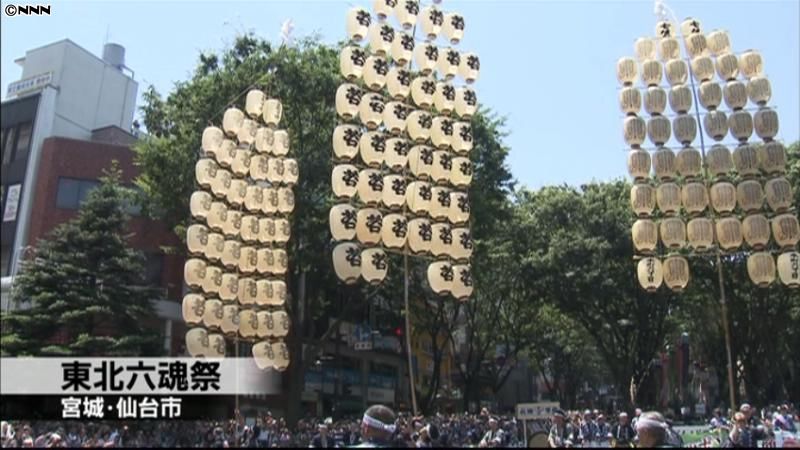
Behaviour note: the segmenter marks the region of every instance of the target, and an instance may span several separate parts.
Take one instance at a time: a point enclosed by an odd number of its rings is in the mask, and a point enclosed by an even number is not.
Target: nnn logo
[[[9,4],[4,7],[4,11],[6,15],[11,17],[19,15],[24,16],[36,16],[45,15],[49,16],[51,13],[51,5],[21,5]]]

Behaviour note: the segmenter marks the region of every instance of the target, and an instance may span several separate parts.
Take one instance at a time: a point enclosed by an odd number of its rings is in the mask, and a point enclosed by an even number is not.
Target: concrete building
[[[123,182],[131,186],[134,178],[138,175],[131,146],[138,138],[132,133],[138,83],[133,79],[133,72],[124,65],[124,48],[116,44],[106,44],[102,59],[67,39],[28,51],[15,61],[22,69],[21,79],[9,85],[2,107],[2,201],[3,219],[1,237],[2,311],[15,307],[11,297],[14,277],[19,271],[20,263],[46,234],[58,225],[74,217],[80,204],[114,160],[123,171]],[[183,326],[179,303],[182,292],[182,259],[162,253],[161,246],[180,245],[176,237],[164,224],[141,217],[136,207],[131,206],[131,245],[148,256],[148,280],[163,288],[156,304],[158,315],[153,324],[162,330],[166,349],[175,354],[182,346]]]

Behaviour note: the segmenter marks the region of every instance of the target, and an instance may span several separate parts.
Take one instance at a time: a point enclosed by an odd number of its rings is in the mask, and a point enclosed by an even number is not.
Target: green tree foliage
[[[25,260],[15,283],[13,297],[23,308],[4,314],[2,330],[2,355],[24,355],[45,356],[54,355],[87,356],[113,355],[136,356],[159,354],[159,340],[142,322],[154,314],[151,303],[154,291],[146,286],[144,279],[144,255],[127,247],[125,206],[130,194],[119,185],[120,172],[114,167],[100,186],[91,192],[74,219],[54,229],[47,239],[39,241],[34,257]]]

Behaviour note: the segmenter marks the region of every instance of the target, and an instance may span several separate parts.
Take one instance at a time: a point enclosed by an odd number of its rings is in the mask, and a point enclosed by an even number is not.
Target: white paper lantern
[[[737,111],[734,111],[730,116],[728,120],[728,125],[731,136],[732,136],[741,142],[745,142],[752,136],[753,130],[753,119],[750,113],[744,110]]]
[[[254,139],[254,145],[256,150],[260,153],[264,154],[273,153],[274,139],[274,130],[266,127],[259,127],[256,131]]]
[[[218,233],[208,233],[208,243],[205,249],[205,255],[208,260],[215,262],[219,262],[222,256],[224,250],[224,246],[225,238],[222,234]]]
[[[379,170],[365,169],[360,172],[357,185],[359,198],[363,203],[370,205],[377,205],[381,200],[384,187],[382,174]]]
[[[665,90],[658,86],[649,86],[645,92],[644,97],[644,108],[647,113],[651,115],[660,115],[665,111],[667,102],[667,95]]]
[[[400,175],[388,175],[383,177],[384,188],[382,194],[382,204],[391,210],[397,210],[403,208],[405,203],[406,191],[406,183],[404,177]]]
[[[437,61],[437,71],[440,77],[446,81],[450,80],[456,76],[461,62],[461,56],[459,52],[452,48],[445,48],[440,49]]]
[[[381,241],[385,247],[393,249],[400,249],[404,247],[407,241],[408,229],[408,219],[402,214],[387,214],[382,218],[381,237]]]
[[[254,215],[242,215],[242,222],[240,230],[240,233],[243,241],[247,243],[253,243],[257,242],[260,234],[259,223],[259,218]]]
[[[420,215],[428,213],[431,207],[432,192],[430,183],[422,181],[412,181],[408,186],[406,193],[406,202],[410,211],[414,214]]]
[[[200,328],[193,328],[186,332],[185,339],[187,352],[193,357],[204,357],[208,355],[209,351],[208,334],[207,330]]]
[[[772,93],[771,89],[771,85],[768,79],[760,76],[756,76],[748,80],[747,85],[747,90],[748,96],[752,102],[760,106],[766,105],[771,98]]]
[[[380,21],[384,21],[391,15],[396,4],[396,0],[373,0],[373,10]]]
[[[668,181],[676,178],[676,158],[674,152],[666,147],[662,147],[653,154],[653,166],[657,178],[663,181]]]
[[[424,254],[429,252],[432,239],[432,229],[430,220],[426,218],[415,218],[408,221],[408,235],[407,239],[409,248],[414,254]]]
[[[663,66],[661,62],[657,60],[650,60],[642,62],[641,75],[641,79],[644,84],[649,87],[653,86],[657,86],[661,83],[663,74]]]
[[[640,37],[635,41],[634,46],[634,50],[638,61],[643,61],[647,60],[656,59],[656,47],[654,39],[649,37]]]
[[[228,209],[225,223],[222,226],[222,231],[226,236],[234,238],[240,238],[240,233],[241,219],[243,214],[240,211]]]
[[[695,117],[688,114],[680,114],[674,118],[672,127],[674,136],[677,141],[686,146],[691,144],[695,140],[697,133],[697,122]]]
[[[736,189],[733,184],[726,182],[720,182],[712,185],[710,189],[710,197],[712,206],[715,211],[720,214],[727,214],[732,212],[736,206]]]
[[[275,360],[276,356],[272,348],[272,344],[267,341],[262,341],[255,344],[251,347],[251,351],[253,359],[256,365],[260,370],[273,369],[275,368]],[[268,312],[258,312],[259,317],[272,315]],[[262,323],[260,317],[259,319],[260,330]],[[259,337],[263,337],[261,331],[259,331]],[[266,337],[266,328],[263,333]]]
[[[356,236],[361,243],[367,245],[374,245],[380,243],[382,220],[382,215],[379,210],[372,208],[365,208],[358,211],[357,215]]]
[[[433,118],[430,114],[422,110],[415,110],[408,115],[406,122],[406,129],[411,140],[417,143],[424,143],[429,139],[432,125]]]
[[[269,215],[274,214],[278,212],[279,201],[277,189],[273,188],[263,188],[263,197],[264,201],[262,204],[261,211],[265,214]]]
[[[703,108],[709,111],[712,111],[719,107],[722,101],[723,97],[722,89],[718,83],[713,81],[704,81],[700,83],[700,87],[698,93],[699,97],[699,101]]]
[[[270,218],[260,218],[259,221],[259,243],[264,244],[270,244],[274,243],[276,236],[276,230],[275,223],[274,219]]]
[[[228,214],[227,206],[222,202],[215,202],[217,201],[211,203],[211,206],[207,215],[206,218],[209,228],[214,231],[222,231],[222,229],[227,220],[227,212]]]
[[[210,358],[224,358],[225,354],[226,346],[226,342],[224,336],[220,334],[208,334],[209,343],[208,348],[208,352],[207,356]]]
[[[374,55],[382,57],[387,57],[391,50],[392,43],[395,37],[395,31],[392,26],[386,23],[372,23],[369,28],[368,32],[369,48]]]
[[[283,161],[284,170],[282,182],[289,186],[293,186],[298,182],[299,178],[299,166],[296,159],[290,158],[284,158]]]
[[[416,46],[414,52],[415,65],[418,71],[424,76],[428,76],[435,70],[439,55],[439,49],[433,43],[425,43]]]
[[[269,126],[274,128],[279,124],[282,118],[283,110],[283,105],[279,100],[275,99],[266,99],[263,105],[262,112],[262,116],[265,123]]]
[[[436,223],[432,223],[432,231],[431,252],[434,256],[439,257],[449,256],[452,252],[451,249],[453,241],[452,228],[447,222],[438,222]]]
[[[628,172],[635,181],[640,181],[649,177],[651,165],[651,158],[649,152],[641,149],[632,149],[628,154],[627,162]]]
[[[343,199],[348,199],[355,196],[359,182],[359,171],[355,166],[347,164],[343,164],[335,166],[332,172],[332,189],[336,198]]]
[[[450,193],[450,207],[448,215],[448,219],[452,224],[457,225],[465,224],[469,220],[470,214],[470,208],[468,196],[467,194],[463,192],[454,191]]]
[[[452,168],[452,159],[453,157],[451,153],[445,150],[434,151],[434,163],[431,177],[436,184],[446,184],[450,179],[450,175]]]
[[[245,111],[249,117],[257,119],[261,117],[262,113],[263,104],[266,99],[266,96],[263,91],[253,89],[248,92],[246,97],[245,106]]]
[[[264,201],[263,194],[263,190],[259,185],[251,184],[246,187],[245,201],[244,203],[245,207],[248,211],[256,213],[260,212],[262,205]]]
[[[681,206],[681,190],[676,183],[662,183],[657,187],[656,196],[658,208],[666,215],[673,215],[679,211]]]
[[[423,179],[429,179],[433,171],[434,161],[433,149],[427,146],[422,145],[418,145],[411,148],[409,152],[408,159],[409,168],[411,172],[416,178]]]
[[[689,37],[696,34],[702,34],[702,29],[701,24],[696,18],[688,17],[681,22],[681,35],[685,38]]]
[[[670,85],[674,87],[684,85],[688,80],[688,65],[686,61],[682,59],[675,59],[666,61],[665,68],[667,79]]]
[[[428,282],[432,290],[437,294],[442,295],[446,295],[451,293],[453,288],[455,275],[454,273],[452,263],[445,261],[439,261],[431,263],[428,267],[427,274]]]
[[[444,20],[444,13],[434,5],[432,5],[422,9],[421,13],[419,15],[419,19],[421,22],[422,31],[428,41],[431,41],[435,40],[441,31]]]
[[[238,275],[230,272],[226,272],[221,275],[222,282],[218,292],[219,297],[225,304],[236,302],[238,295]],[[229,269],[235,271],[236,267]]]
[[[219,299],[210,299],[205,301],[204,307],[203,324],[207,327],[218,331],[224,317],[223,304]]]
[[[287,297],[287,286],[285,281],[279,280],[268,281],[271,288],[272,295],[266,296],[266,301],[267,305],[272,306],[282,306],[285,304]]]
[[[402,68],[395,66],[393,66],[387,74],[386,83],[387,90],[391,98],[398,101],[405,101],[410,94],[411,90],[411,82],[412,78],[410,72]]]
[[[392,170],[396,172],[400,172],[404,170],[408,161],[408,155],[410,147],[409,142],[402,138],[391,138],[386,141],[386,150],[384,154],[384,163]]]
[[[271,344],[272,352],[275,356],[273,366],[276,371],[280,372],[284,372],[288,367],[291,361],[287,343],[279,341]]]
[[[733,217],[721,218],[716,223],[716,235],[721,248],[726,251],[732,251],[738,249],[741,245],[743,240],[741,223],[738,218]]]
[[[677,113],[687,113],[691,109],[693,102],[691,89],[685,85],[680,85],[671,87],[669,94],[669,102],[672,110]]]
[[[422,76],[414,79],[411,84],[411,97],[415,105],[424,109],[428,109],[432,106],[433,98],[436,88],[436,83],[432,77],[428,76]]]
[[[473,83],[478,79],[480,71],[480,61],[478,56],[473,53],[466,53],[461,55],[458,71],[459,75],[469,84]]]
[[[744,144],[737,147],[733,154],[733,161],[736,169],[740,176],[749,178],[758,175],[760,170],[759,166],[758,153],[756,146]]]
[[[796,289],[796,288],[800,287],[800,253],[795,251],[784,253],[778,256],[777,267],[779,277],[782,283],[790,288]]]
[[[772,210],[779,213],[786,211],[793,206],[793,191],[791,183],[785,177],[779,177],[771,179],[765,183],[765,190],[767,202]]]
[[[213,200],[212,195],[204,191],[194,191],[190,198],[190,209],[192,217],[198,219],[205,219],[210,212]]]
[[[683,257],[679,256],[673,256],[664,260],[663,265],[663,279],[666,286],[673,291],[680,292],[684,290],[688,284],[690,277],[689,265],[687,260]]]
[[[471,267],[468,265],[454,265],[453,267],[454,279],[451,293],[456,300],[462,302],[468,300],[473,291],[473,281],[471,271]]]
[[[477,98],[474,90],[468,87],[460,87],[456,89],[455,112],[462,120],[469,120],[474,115],[477,110]]]
[[[251,119],[245,118],[237,134],[237,139],[239,143],[248,146],[254,142],[255,136],[256,131],[258,127],[258,123]]]
[[[338,241],[347,240],[351,240],[355,238],[357,218],[357,210],[352,206],[348,204],[338,204],[331,208],[329,216],[329,221],[332,238]]]
[[[629,115],[633,114],[634,115],[639,113],[642,101],[641,94],[638,88],[631,86],[626,86],[621,89],[618,96],[619,100],[620,109],[624,114]]]
[[[750,214],[761,210],[764,200],[764,193],[760,182],[753,180],[743,180],[737,186],[737,199],[740,207],[745,213]]]
[[[630,57],[624,57],[617,60],[616,70],[617,78],[620,84],[624,86],[632,86],[638,75],[638,66],[635,59]]]
[[[383,120],[386,130],[393,135],[399,135],[405,131],[406,118],[410,112],[408,107],[399,102],[392,101],[386,104],[383,114]]]
[[[653,220],[645,219],[639,219],[632,225],[632,241],[637,252],[649,254],[655,252],[658,242],[658,228]]]
[[[188,294],[183,298],[182,305],[182,315],[185,322],[190,326],[195,326],[201,324],[204,312],[204,296],[197,294]]]
[[[284,218],[276,218],[274,221],[276,228],[275,243],[278,245],[285,245],[289,241],[291,234],[291,226],[289,220]]]
[[[187,248],[190,255],[205,256],[208,243],[208,236],[210,231],[206,226],[199,224],[193,224],[187,228],[186,236]]]
[[[779,128],[779,120],[777,112],[772,109],[762,105],[753,117],[753,123],[756,134],[762,139],[766,141],[771,141],[777,135]]]
[[[206,127],[203,132],[202,137],[202,148],[207,156],[214,156],[220,147],[224,138],[224,133],[219,127]]]
[[[747,261],[747,268],[751,281],[759,287],[764,288],[768,287],[775,280],[776,270],[775,261],[770,253],[766,252],[760,252],[749,255]]]
[[[757,148],[758,159],[761,170],[768,174],[781,174],[785,172],[786,168],[786,152],[783,144],[775,141],[767,142]]]
[[[781,249],[794,249],[800,241],[800,225],[797,216],[790,213],[782,214],[772,219],[772,231],[775,241]]]
[[[707,44],[707,40],[705,35],[701,34],[693,34],[684,37],[684,40],[687,52],[691,58],[704,57],[708,54]]]
[[[716,60],[716,69],[720,78],[724,80],[733,80],[737,78],[739,71],[738,59],[735,54],[729,53],[724,53],[726,54],[719,55]]]
[[[454,151],[459,154],[467,154],[473,149],[473,136],[472,127],[469,122],[456,122],[454,125],[454,129],[451,144]]]
[[[706,156],[706,161],[708,169],[712,176],[717,177],[726,176],[734,167],[733,158],[728,148],[720,144],[715,144],[708,152]]]
[[[274,337],[281,338],[285,337],[288,333],[290,328],[290,320],[288,314],[283,310],[279,310],[271,313],[274,327],[271,331],[270,336]],[[274,343],[273,346],[274,349]],[[276,363],[277,366],[277,360]]]
[[[727,106],[734,111],[739,110],[745,107],[748,99],[745,85],[741,81],[735,80],[731,80],[726,83],[723,93],[724,99]]]
[[[471,238],[471,233],[469,228],[456,228],[452,229],[453,241],[451,248],[452,253],[451,258],[456,261],[461,262],[469,261],[473,252],[474,244]]]
[[[249,168],[248,173],[251,179],[255,181],[266,181],[269,173],[268,168],[269,157],[261,154],[253,154],[250,160]]]
[[[450,188],[436,186],[431,189],[432,196],[431,203],[430,216],[436,220],[446,220],[448,216],[451,205],[450,202]]]
[[[471,184],[473,173],[473,167],[471,161],[465,157],[456,157],[452,159],[451,164],[450,176],[449,180],[452,185],[459,188],[465,188]]]
[[[670,21],[666,20],[662,20],[657,22],[655,29],[655,35],[663,39],[664,38],[673,37],[677,36],[674,24]]]
[[[219,167],[213,159],[207,158],[203,158],[198,160],[195,166],[195,178],[200,186],[207,189],[210,188],[216,177]]]
[[[386,59],[380,56],[375,55],[371,55],[366,60],[363,72],[363,77],[366,87],[373,91],[380,91],[386,84],[387,77],[389,70],[389,65]],[[361,108],[358,113],[362,113]]]
[[[275,268],[273,272],[276,276],[281,276],[285,275],[288,270],[288,256],[285,250],[281,249],[274,249],[273,253],[275,260]]]
[[[709,203],[709,194],[704,184],[697,182],[691,182],[684,185],[682,189],[682,203],[687,213],[691,215],[696,215],[705,212],[706,209]]]
[[[247,306],[256,305],[258,298],[258,287],[257,282],[254,278],[244,277],[239,277],[238,302],[242,305]]]
[[[747,50],[739,56],[739,70],[748,80],[759,76],[763,76],[763,60],[761,54],[755,50]]]
[[[685,224],[681,219],[672,217],[673,218],[667,218],[661,221],[659,229],[662,242],[668,249],[678,249],[684,247],[686,244],[686,228]]]
[[[661,261],[656,258],[650,257],[641,259],[637,266],[637,275],[640,285],[648,292],[654,293],[661,285],[663,281],[663,269]]]
[[[272,274],[276,272],[276,263],[275,256],[271,248],[262,248],[257,250],[257,258],[256,271],[260,274],[264,275],[268,275]]]
[[[433,117],[431,129],[431,141],[434,147],[441,149],[446,149],[451,145],[454,132],[454,120],[441,116]]]
[[[690,248],[691,246],[695,251],[702,252],[707,251],[712,247],[714,240],[714,230],[713,223],[708,218],[696,218],[689,221],[687,225],[687,237]]]
[[[379,168],[383,163],[386,151],[386,136],[383,132],[377,131],[372,131],[362,134],[359,143],[360,155],[363,162],[370,167]]]
[[[714,55],[719,55],[727,53],[731,51],[731,45],[728,33],[723,30],[714,30],[707,35],[708,50]]]
[[[340,74],[349,82],[354,82],[362,77],[367,55],[365,51],[359,47],[353,46],[345,46],[340,53]]]
[[[368,284],[379,284],[384,280],[388,272],[388,258],[386,254],[382,249],[376,248],[368,248],[361,251],[361,275]]]
[[[444,22],[442,26],[442,35],[453,45],[458,44],[463,37],[465,24],[463,16],[456,13],[446,13],[444,17]]]
[[[656,193],[654,188],[646,184],[634,184],[631,190],[631,207],[638,217],[650,217],[652,214],[656,206]]]
[[[451,83],[439,82],[436,86],[436,90],[433,97],[433,104],[439,114],[449,116],[452,112],[455,105],[456,93],[454,88]]]
[[[338,115],[345,120],[352,120],[358,115],[360,102],[364,93],[357,85],[345,83],[339,86],[336,93],[335,104]]]
[[[625,118],[623,122],[623,134],[626,144],[634,148],[637,148],[643,144],[647,136],[647,124],[643,118],[634,115],[630,115]]]
[[[236,137],[242,125],[246,114],[237,108],[229,108],[224,112],[222,121],[223,129],[228,137],[232,137],[230,138]]]
[[[394,8],[395,15],[398,21],[404,29],[408,30],[412,28],[416,23],[419,12],[419,2],[416,0],[397,0],[397,4]]]
[[[675,163],[677,171],[680,175],[686,179],[693,179],[699,177],[702,173],[702,158],[699,151],[692,147],[685,147],[680,150],[676,156]]]
[[[361,121],[368,129],[373,130],[377,129],[382,123],[385,106],[382,96],[375,93],[369,93],[362,96],[359,108],[359,116]]]
[[[371,17],[368,11],[362,8],[353,8],[348,11],[346,21],[346,29],[350,40],[358,42],[362,40],[367,35],[368,29],[371,23]]]
[[[250,156],[251,152],[245,148],[238,148],[235,152],[233,160],[231,162],[231,170],[235,176],[240,177],[245,177],[249,174],[250,160]]]
[[[232,270],[238,267],[241,256],[241,249],[242,245],[238,240],[229,239],[225,241],[223,253],[221,257],[221,262],[227,269]]]
[[[702,82],[708,81],[712,80],[715,74],[715,68],[713,60],[708,56],[699,56],[691,59],[691,66],[694,77]]]
[[[747,216],[743,221],[742,225],[743,229],[743,236],[746,243],[755,250],[761,250],[765,248],[769,242],[770,238],[770,224],[765,215],[757,214]]]
[[[680,43],[677,38],[673,37],[667,37],[659,40],[657,46],[660,60],[664,62],[680,58]]]
[[[410,34],[403,32],[396,32],[391,47],[391,55],[396,65],[403,66],[407,65],[410,60],[412,59],[415,46],[414,38]]]
[[[282,187],[278,189],[278,196],[279,200],[278,207],[278,212],[281,214],[289,214],[294,211],[295,203],[295,199],[294,194],[292,189],[288,187]]]
[[[239,330],[239,335],[245,339],[251,339],[257,336],[258,321],[256,311],[252,309],[246,308],[239,311],[239,321],[240,325]]]
[[[670,138],[671,134],[671,124],[669,119],[663,116],[652,116],[647,122],[647,131],[648,137],[652,143],[658,146],[664,145]]]
[[[728,119],[725,113],[719,110],[715,110],[710,112],[704,117],[703,124],[707,135],[718,142],[723,140],[728,131]]]

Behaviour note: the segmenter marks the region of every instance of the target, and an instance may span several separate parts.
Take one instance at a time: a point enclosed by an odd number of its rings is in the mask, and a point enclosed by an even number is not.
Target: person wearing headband
[[[488,420],[489,429],[484,436],[479,444],[479,448],[494,447],[502,447],[503,440],[504,436],[504,432],[502,429],[498,429],[498,422],[496,418],[492,417]]]
[[[657,412],[647,412],[639,415],[636,425],[636,429],[639,439],[639,447],[647,448],[660,447],[671,447],[668,442],[668,426],[663,416]]]
[[[361,427],[362,443],[352,448],[369,448],[394,447],[394,439],[396,428],[395,424],[396,420],[396,414],[389,408],[382,405],[373,405],[366,410],[362,418]]]
[[[566,416],[563,410],[558,409],[553,412],[553,423],[548,438],[548,445],[553,448],[558,448],[567,446],[571,446],[574,435],[574,431],[571,424],[565,420]]]
[[[628,422],[628,414],[625,412],[620,412],[618,422],[612,429],[611,437],[612,447],[629,447],[633,446],[635,434],[634,430]]]

